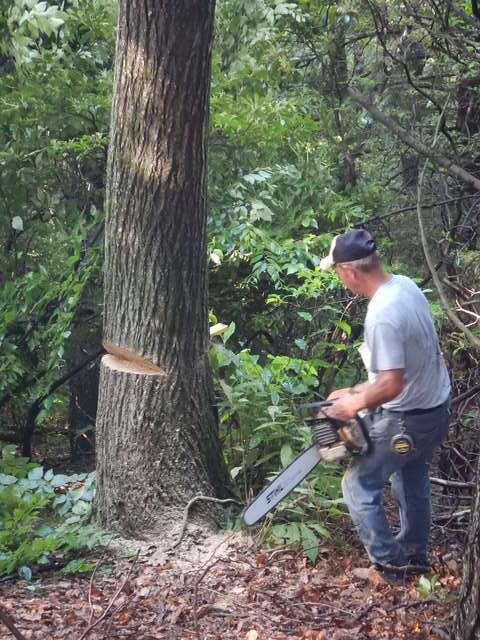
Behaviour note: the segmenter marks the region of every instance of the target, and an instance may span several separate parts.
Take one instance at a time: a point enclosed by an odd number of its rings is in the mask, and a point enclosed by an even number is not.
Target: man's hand
[[[325,408],[325,412],[328,416],[341,420],[348,420],[352,418],[362,409],[373,409],[393,399],[403,390],[405,384],[403,368],[378,372],[374,383],[366,382],[358,385],[351,391],[344,393],[345,389],[337,390],[342,393],[336,397],[339,399],[334,399],[332,393],[328,398],[334,400],[334,404],[330,407]]]
[[[330,393],[327,398],[327,400],[335,400],[344,396],[347,394],[351,393],[351,387],[347,387],[349,388],[344,388],[335,390]]]
[[[354,394],[348,393],[334,401],[333,405],[324,409],[325,413],[332,418],[343,421],[347,421],[356,416],[359,410],[363,408],[359,394]]]

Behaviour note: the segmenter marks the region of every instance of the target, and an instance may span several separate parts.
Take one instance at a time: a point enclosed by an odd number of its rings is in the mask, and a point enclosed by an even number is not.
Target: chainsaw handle
[[[369,434],[368,429],[363,416],[362,416],[357,413],[355,419],[359,426],[366,443],[366,450],[361,454],[367,454],[371,452],[372,448],[372,442]]]
[[[326,400],[303,404],[298,406],[298,409],[304,409],[313,410],[308,417],[303,418],[305,422],[315,423],[321,420],[327,419],[332,422],[332,424],[337,422],[333,419],[328,417],[322,409],[333,405],[335,401]],[[320,411],[324,415],[320,418],[319,416]],[[340,426],[340,423],[337,424],[339,425],[334,427],[337,428]]]
[[[322,400],[324,401],[320,401],[298,405],[299,408],[304,409],[317,409],[325,407],[332,406],[333,405],[333,401],[327,400]]]

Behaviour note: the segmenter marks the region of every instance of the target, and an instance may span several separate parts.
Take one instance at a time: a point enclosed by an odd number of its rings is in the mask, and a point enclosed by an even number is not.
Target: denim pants
[[[426,559],[431,517],[431,507],[429,473],[429,463],[438,445],[446,438],[448,430],[448,401],[434,409],[402,414],[382,409],[376,410],[372,417],[369,431],[372,442],[372,449],[368,454],[359,456],[353,459],[342,480],[343,495],[353,522],[372,563],[403,565],[412,557]],[[400,519],[400,532],[394,536],[388,523],[381,501],[381,491],[390,479],[393,495],[399,507]],[[393,436],[401,432],[402,415],[406,432],[414,439],[414,451],[401,455],[392,451],[390,443]]]

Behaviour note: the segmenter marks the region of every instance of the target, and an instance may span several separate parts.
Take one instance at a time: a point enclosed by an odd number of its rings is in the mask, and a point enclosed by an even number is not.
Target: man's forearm
[[[346,392],[336,399],[332,397],[333,401],[332,405],[325,410],[328,415],[339,420],[348,420],[352,418],[362,409],[373,409],[391,400],[399,395],[405,386],[404,369],[393,369],[376,373],[375,383],[365,382],[349,390],[341,390]]]
[[[365,382],[359,383],[350,388],[350,393],[358,393],[364,391],[370,386],[371,386],[371,382],[366,381]]]
[[[400,394],[404,385],[402,380],[394,379],[388,376],[378,375],[375,382],[366,382],[356,385],[351,389],[351,393],[358,396],[358,405],[359,409],[372,409],[392,400]]]

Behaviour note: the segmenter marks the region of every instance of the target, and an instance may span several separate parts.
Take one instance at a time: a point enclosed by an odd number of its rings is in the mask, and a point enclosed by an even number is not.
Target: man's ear
[[[358,283],[361,279],[361,274],[358,270],[354,268],[350,268],[349,271],[351,277],[355,283]]]

